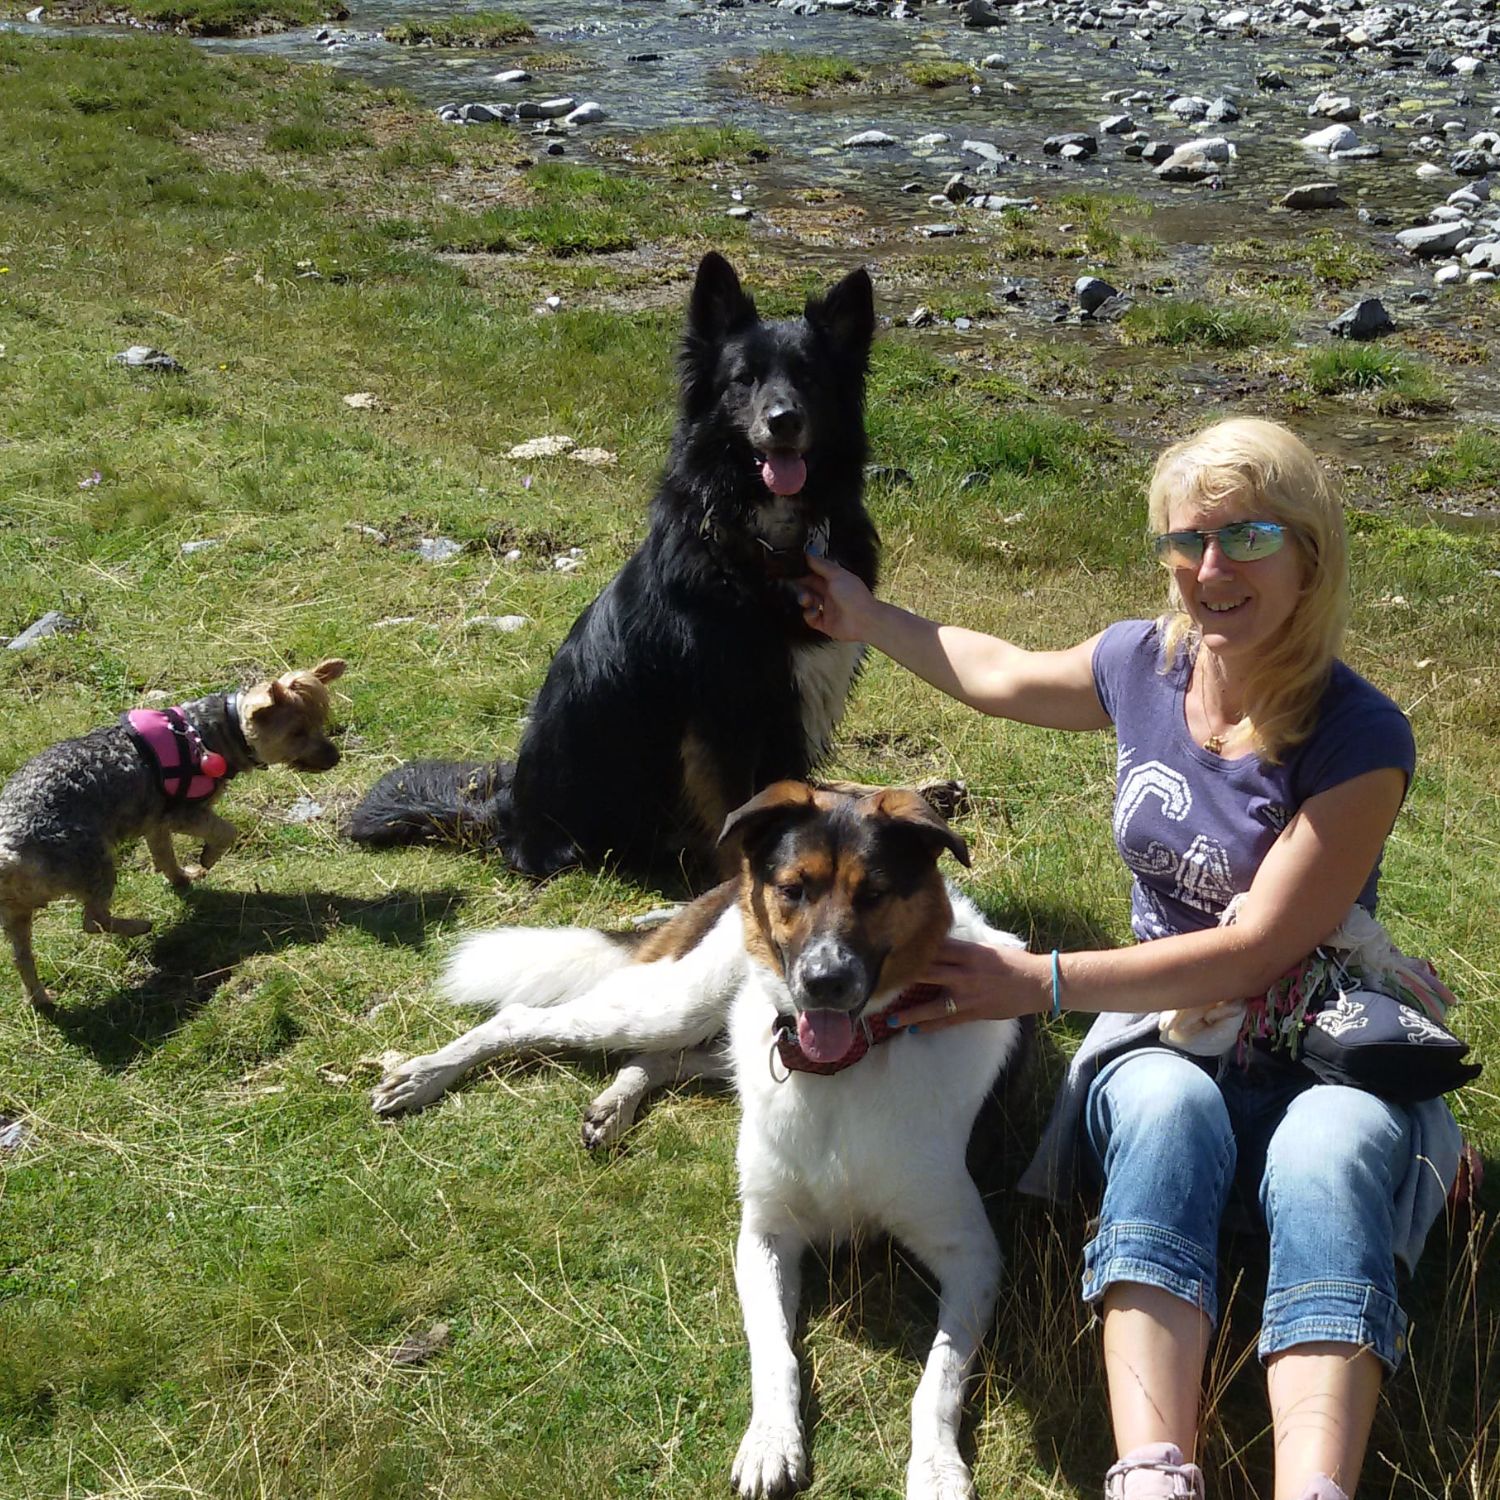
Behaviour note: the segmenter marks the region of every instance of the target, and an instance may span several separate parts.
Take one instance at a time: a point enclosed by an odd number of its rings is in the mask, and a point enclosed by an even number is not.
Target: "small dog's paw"
[[[738,1449],[731,1476],[732,1483],[744,1500],[760,1500],[764,1497],[778,1497],[790,1494],[806,1481],[806,1458],[802,1432],[798,1423],[787,1424],[753,1418]]]
[[[582,1126],[582,1142],[589,1151],[601,1151],[613,1147],[629,1129],[634,1120],[634,1109],[628,1099],[612,1098],[606,1093],[593,1101],[585,1111]]]
[[[32,1007],[38,1011],[46,1013],[53,1013],[57,1008],[55,997],[44,987],[39,987],[27,990],[27,997]]]
[[[918,783],[915,789],[939,815],[950,820],[967,808],[969,797],[967,785],[962,779],[935,779]]]
[[[206,867],[199,863],[189,863],[181,867],[180,874],[180,879],[174,880],[173,884],[179,888],[183,888],[204,878],[207,873]]]
[[[921,1456],[913,1455],[908,1465],[906,1477],[906,1500],[975,1500],[975,1492],[969,1467],[955,1451],[947,1450]]]
[[[415,1057],[391,1069],[371,1092],[372,1108],[377,1115],[387,1116],[405,1112],[415,1112],[442,1096],[451,1081],[450,1070],[432,1066],[429,1057]]]

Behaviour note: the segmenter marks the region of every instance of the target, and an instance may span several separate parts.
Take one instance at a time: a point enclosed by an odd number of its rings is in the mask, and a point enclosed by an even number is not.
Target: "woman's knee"
[[[1104,1068],[1091,1087],[1088,1101],[1087,1126],[1090,1140],[1102,1163],[1125,1146],[1180,1155],[1190,1150],[1205,1151],[1218,1161],[1233,1151],[1233,1133],[1227,1109],[1216,1083],[1199,1065],[1178,1053],[1160,1048],[1131,1053]]]
[[[1409,1163],[1412,1121],[1408,1110],[1364,1091],[1341,1086],[1319,1085],[1294,1098],[1268,1144],[1261,1198],[1304,1198],[1314,1206],[1363,1197],[1390,1206]]]

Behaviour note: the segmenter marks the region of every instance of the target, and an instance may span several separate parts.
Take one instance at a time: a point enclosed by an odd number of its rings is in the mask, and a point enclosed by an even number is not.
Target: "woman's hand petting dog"
[[[1042,1013],[1051,1006],[1051,973],[1049,957],[1013,947],[948,938],[943,942],[922,979],[942,992],[937,998],[914,1005],[889,1018],[891,1025],[914,1027],[926,1034],[977,1020],[995,1021]]]
[[[870,640],[873,617],[879,606],[872,593],[858,577],[827,557],[815,556],[809,553],[805,556],[809,572],[797,581],[799,605],[808,626],[836,640],[862,642]]]

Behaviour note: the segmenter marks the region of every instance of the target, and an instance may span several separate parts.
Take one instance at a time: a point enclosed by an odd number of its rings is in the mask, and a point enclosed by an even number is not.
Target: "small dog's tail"
[[[612,934],[584,928],[533,928],[517,927],[477,932],[462,939],[446,962],[440,987],[450,1003],[497,1011],[508,1006],[546,1007],[560,1004],[589,990],[608,974],[630,963],[639,933]]]
[[[374,848],[421,843],[445,843],[468,847],[493,847],[499,841],[508,810],[512,765],[501,762],[451,762],[424,760],[405,763],[383,776],[355,808],[345,828],[348,838]]]

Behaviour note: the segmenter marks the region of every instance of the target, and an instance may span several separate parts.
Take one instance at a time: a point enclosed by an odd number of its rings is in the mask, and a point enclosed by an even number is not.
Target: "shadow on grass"
[[[185,895],[186,916],[156,937],[152,947],[153,973],[137,984],[93,1005],[61,1005],[48,1017],[73,1045],[89,1053],[104,1069],[119,1070],[156,1046],[199,1011],[248,957],[321,943],[340,928],[355,928],[391,947],[423,947],[429,927],[446,921],[465,898],[458,890],[395,890],[372,900],[313,890],[294,893],[245,893],[195,886]]]

